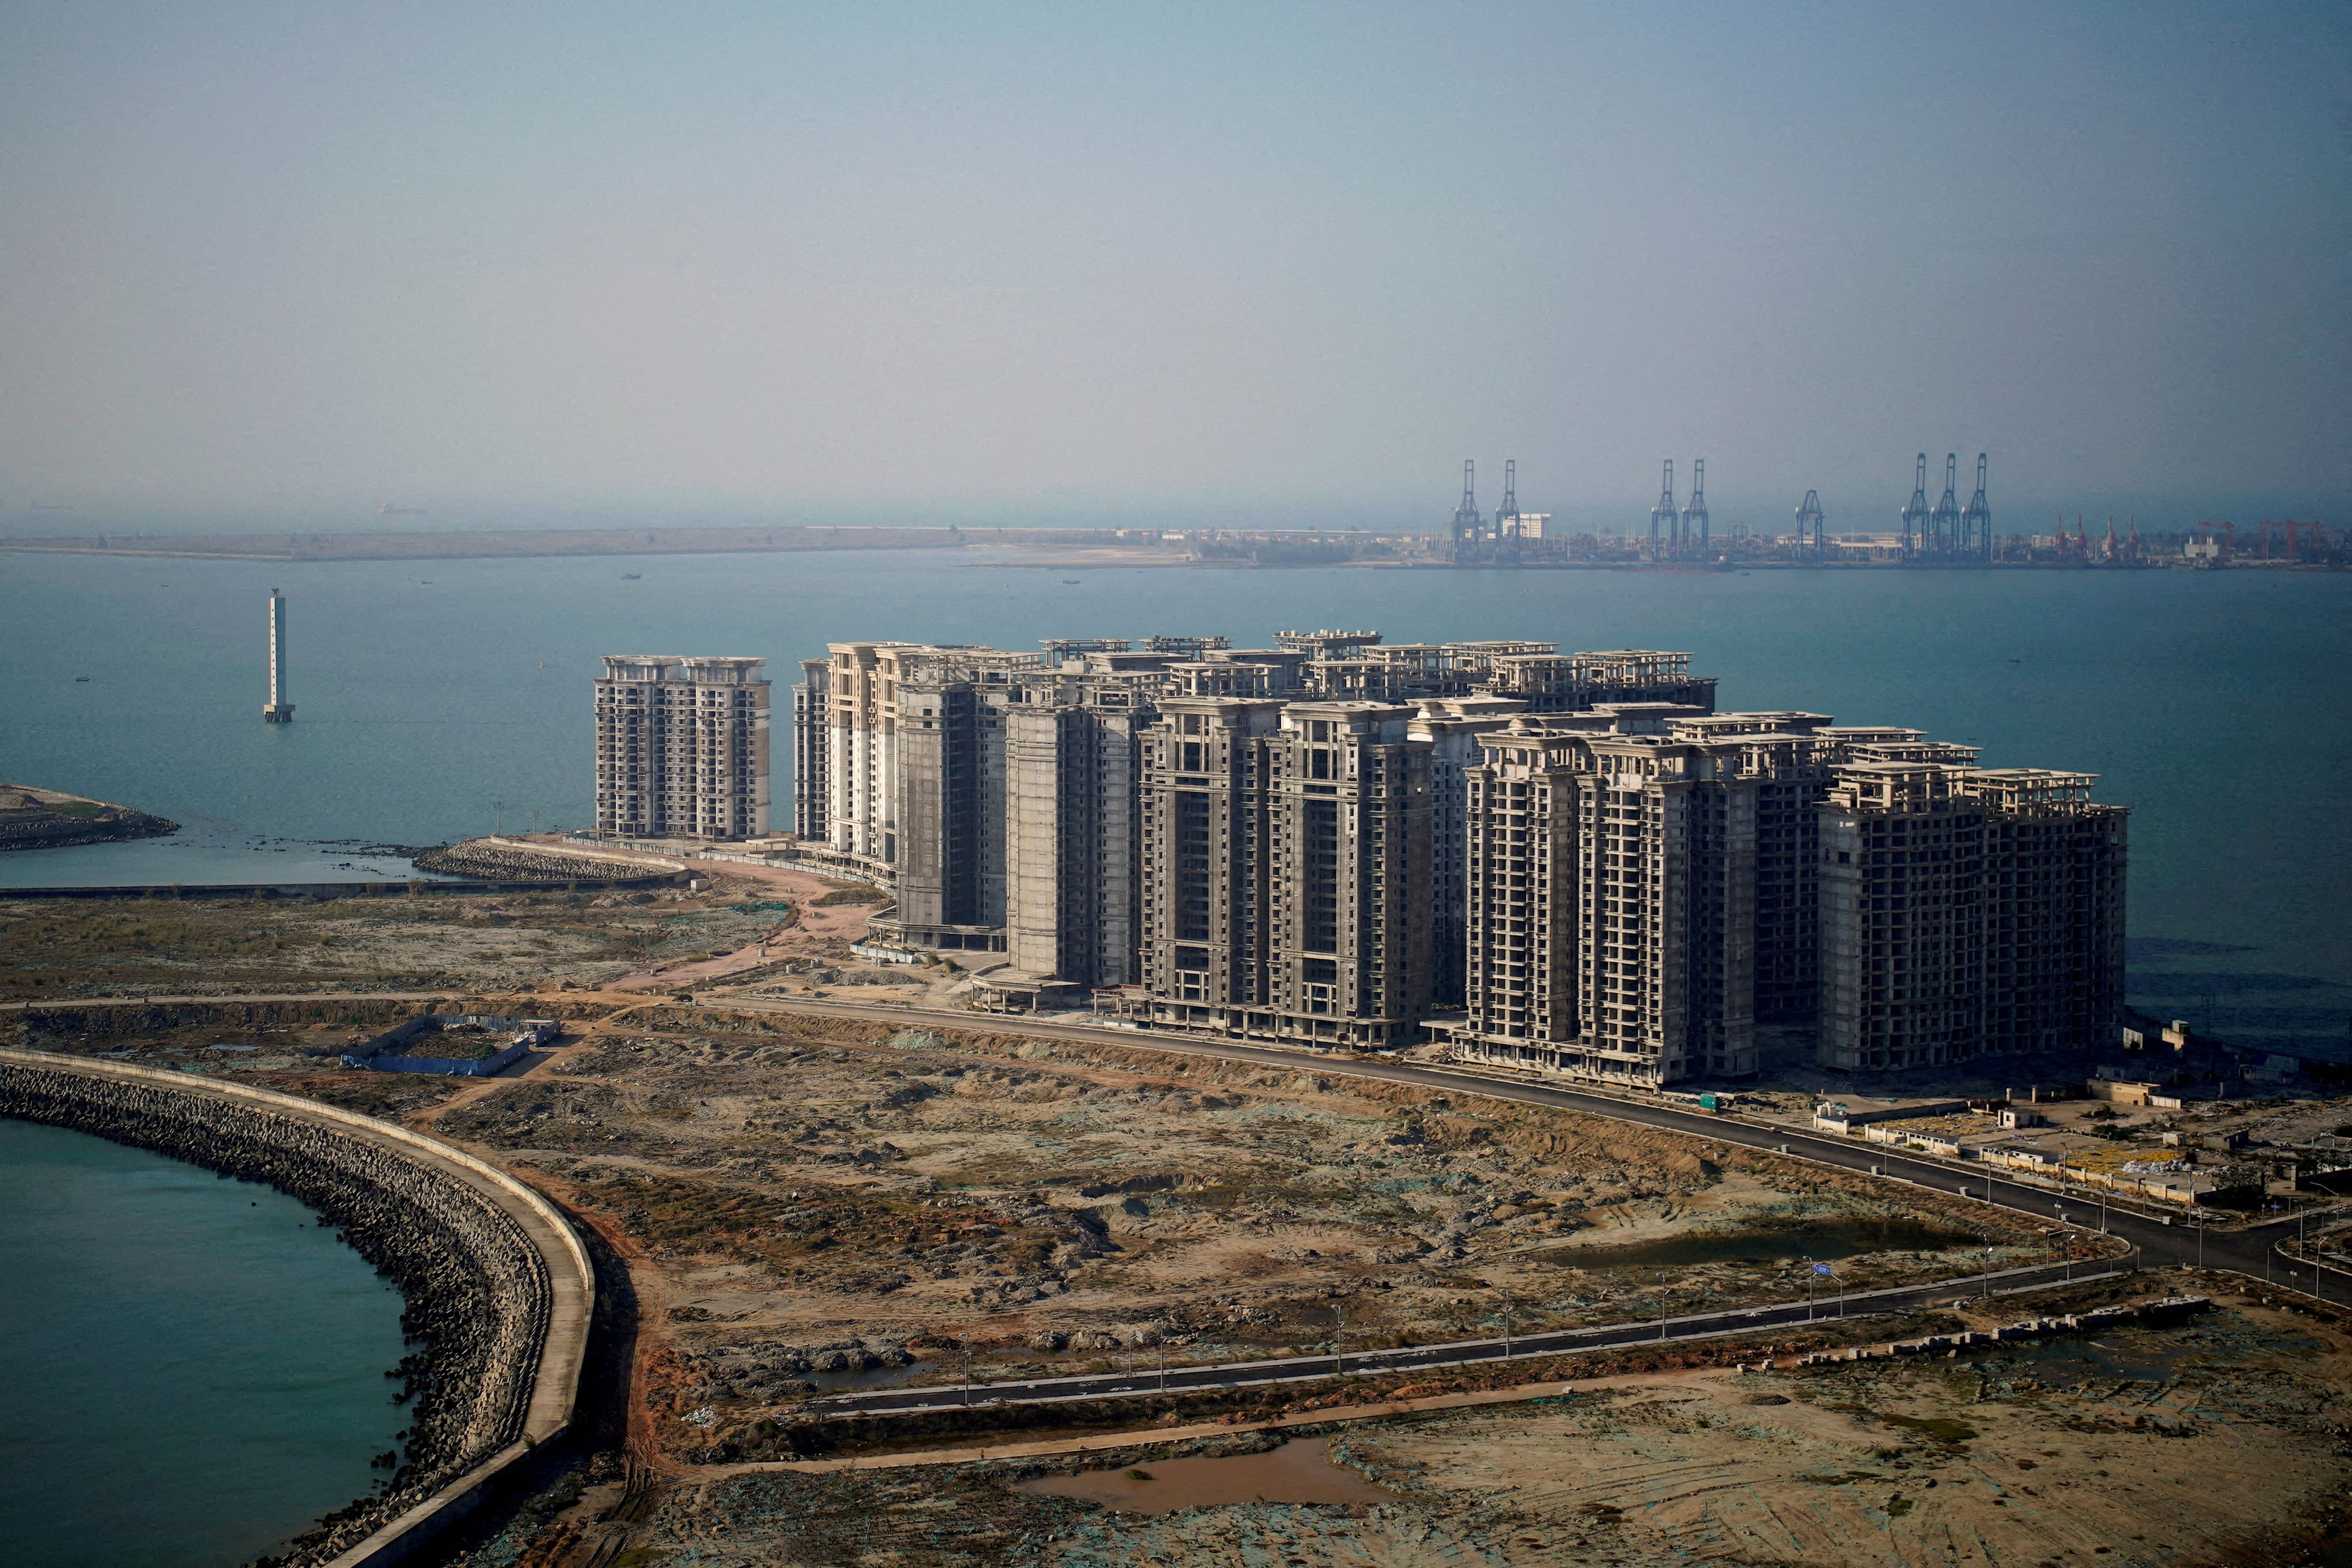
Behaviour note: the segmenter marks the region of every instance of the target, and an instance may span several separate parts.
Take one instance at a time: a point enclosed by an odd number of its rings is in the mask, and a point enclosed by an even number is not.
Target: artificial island
[[[417,1431],[395,1475],[291,1559],[361,1563],[449,1522],[432,1551],[459,1563],[2193,1563],[2319,1549],[2340,1509],[2351,1332],[2339,1247],[2352,1111],[2323,1068],[2239,1050],[2121,1003],[2126,816],[2078,773],[2004,767],[1909,729],[1723,708],[1686,655],[1509,641],[1423,645],[1327,629],[1241,649],[1213,635],[1054,640],[1036,653],[896,641],[842,642],[803,662],[790,712],[793,832],[772,823],[771,690],[760,658],[615,655],[595,682],[597,827],[455,845],[436,864],[472,881],[389,886],[369,896],[7,903],[5,1109],[264,1172],[313,1194],[411,1293]]]

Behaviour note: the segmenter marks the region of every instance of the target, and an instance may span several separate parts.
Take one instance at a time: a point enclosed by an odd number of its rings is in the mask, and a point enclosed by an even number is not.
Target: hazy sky
[[[1660,457],[1706,457],[1714,515],[1783,519],[1803,489],[1892,516],[1916,450],[1992,453],[1996,504],[2114,505],[2117,497],[2247,497],[2352,521],[2352,11],[2340,5],[961,5],[268,4],[0,0],[0,526],[20,531],[35,501],[110,514],[359,517],[391,500],[455,517],[695,508],[774,515],[1181,509],[1389,522],[1442,517],[1473,454],[1491,508],[1503,457],[1519,459],[1523,507],[1647,509]]]

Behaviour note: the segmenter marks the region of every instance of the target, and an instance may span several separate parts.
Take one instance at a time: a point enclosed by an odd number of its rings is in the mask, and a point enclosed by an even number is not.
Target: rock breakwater
[[[566,884],[583,882],[599,886],[650,884],[675,879],[675,870],[622,858],[513,845],[491,840],[468,840],[415,853],[411,861],[417,868],[437,874],[498,881]]]
[[[319,1521],[279,1563],[287,1565],[323,1563],[420,1505],[526,1435],[557,1293],[547,1258],[515,1217],[478,1187],[358,1127],[347,1130],[216,1087],[43,1063],[14,1053],[0,1061],[0,1114],[72,1129],[277,1188],[317,1212],[404,1294],[403,1328],[414,1349],[396,1370],[399,1397],[415,1407],[405,1456],[389,1482]]]
[[[178,831],[177,823],[124,806],[33,786],[0,783],[0,850],[59,847],[166,835]]]

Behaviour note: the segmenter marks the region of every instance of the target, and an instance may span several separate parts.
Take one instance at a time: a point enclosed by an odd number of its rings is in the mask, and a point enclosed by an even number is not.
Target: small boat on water
[[[623,574],[621,579],[625,581],[636,581],[641,580],[643,574]]]
[[[87,683],[90,681],[91,678],[86,677],[78,677],[74,679],[77,683]]]

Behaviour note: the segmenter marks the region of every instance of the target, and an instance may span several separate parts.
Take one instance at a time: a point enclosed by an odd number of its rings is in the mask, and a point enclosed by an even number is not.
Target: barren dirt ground
[[[688,1470],[629,1536],[635,1562],[719,1568],[825,1563],[1134,1565],[1264,1563],[1311,1568],[1456,1564],[1806,1564],[1810,1568],[2294,1563],[2342,1521],[2352,1337],[2336,1326],[2237,1296],[2188,1323],[1995,1347],[1933,1361],[1869,1362],[1772,1373],[1694,1373],[1597,1381],[1566,1396],[1453,1414],[1299,1429],[1324,1436],[1328,1457],[1390,1493],[1386,1500],[1310,1505],[1257,1500],[1279,1477],[1248,1460],[1299,1433],[1257,1433],[1097,1453],[1085,1465],[1137,1478],[1141,1499],[1171,1458],[1227,1456],[1223,1495],[1191,1479],[1187,1505],[1144,1514],[1015,1489],[1024,1479],[1069,1471],[1070,1461],[1021,1461],[822,1474]],[[466,1561],[478,1568],[525,1560],[529,1542],[557,1548],[590,1539],[617,1485],[592,1472]],[[2047,1303],[2069,1309],[2122,1294],[2103,1287]]]
[[[526,1175],[573,1207],[625,1265],[642,1312],[623,1453],[593,1457],[467,1560],[481,1568],[809,1563],[1327,1563],[2273,1562],[2248,1545],[2307,1525],[2345,1471],[2347,1341],[2335,1328],[2255,1304],[2175,1330],[2135,1330],[2089,1347],[1722,1378],[1338,1428],[1333,1453],[1397,1495],[1395,1501],[1317,1507],[1233,1501],[1143,1519],[1007,1489],[1039,1465],[807,1477],[734,1468],[793,1454],[796,1411],[816,1391],[961,1376],[963,1341],[981,1377],[1248,1357],[1296,1348],[1458,1337],[1485,1329],[1628,1319],[1801,1295],[1807,1254],[1833,1257],[1848,1288],[1936,1278],[2048,1255],[2032,1223],[1923,1188],[1887,1189],[1775,1157],[1548,1109],[1124,1047],[1045,1044],[981,1014],[955,1031],[730,1013],[671,999],[740,988],[952,996],[959,973],[866,965],[848,954],[873,902],[806,876],[722,880],[707,894],[394,899],[331,903],[0,904],[0,983],[20,996],[433,988],[467,1005],[563,1016],[566,1038],[499,1079],[461,1081],[344,1069],[335,1053],[402,1016],[405,1004],[353,1002],[141,1015],[97,1028],[28,1024],[23,1042],[257,1081],[428,1128]],[[1239,1434],[1208,1445],[1244,1453],[1274,1440]]]

